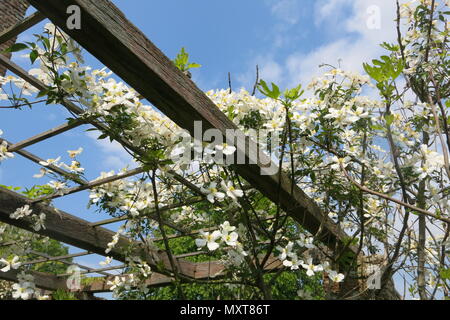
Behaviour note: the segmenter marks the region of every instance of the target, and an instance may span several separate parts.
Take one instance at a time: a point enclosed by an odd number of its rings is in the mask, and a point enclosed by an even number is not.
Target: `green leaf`
[[[30,57],[29,55],[31,63],[31,64],[35,64],[34,63],[39,56],[39,54],[37,50],[34,50],[30,52]]]
[[[188,68],[200,68],[201,66],[201,64],[195,63],[190,63],[188,66]]]
[[[272,89],[269,89],[269,88],[264,80],[260,80],[258,87],[259,91],[264,95],[270,98],[274,99],[278,99],[281,93],[279,87],[273,83],[271,83],[272,87]]]
[[[449,280],[450,278],[450,269],[443,269],[440,271],[440,275],[443,280]]]
[[[386,124],[389,126],[393,123],[394,119],[394,115],[392,114],[385,114],[384,119],[385,117]]]
[[[23,43],[17,43],[8,48],[9,49],[4,50],[5,53],[9,53],[21,51],[28,48],[28,45],[27,45]]]

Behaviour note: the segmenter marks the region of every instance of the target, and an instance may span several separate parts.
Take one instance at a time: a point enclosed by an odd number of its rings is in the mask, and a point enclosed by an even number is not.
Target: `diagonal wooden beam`
[[[31,274],[34,277],[36,286],[41,289],[54,291],[60,289],[67,290],[66,279],[64,278],[60,278],[56,276],[51,274],[34,271],[27,271],[27,274]],[[13,282],[17,282],[19,280],[17,279],[19,272],[16,270],[11,270],[7,272],[0,272],[0,279],[9,281]]]
[[[75,182],[81,185],[86,185],[88,182],[81,178],[54,165],[50,165],[46,167],[46,168],[60,175],[65,177],[70,180]],[[39,163],[45,161],[45,160],[25,150],[22,149],[14,152],[29,160],[39,165],[41,164]],[[5,139],[0,138],[0,143],[4,141],[9,145],[13,145],[10,142]]]
[[[49,257],[34,260],[21,263],[21,265],[31,265],[41,263],[49,262],[53,261],[57,261],[61,259],[67,259],[89,255],[92,253],[88,251],[84,251],[84,252],[77,253],[64,255],[58,256],[47,256]],[[42,253],[40,253],[36,255],[40,255]]]
[[[29,0],[31,4],[46,15],[51,20],[142,95],[179,125],[194,135],[194,121],[202,121],[202,132],[208,129],[217,128],[225,137],[227,129],[238,129],[191,80],[173,65],[171,61],[136,27],[131,23],[117,7],[107,0]],[[260,154],[255,145],[238,135],[237,148],[245,156],[247,164],[236,165],[236,171],[263,194],[276,203],[280,203],[281,207],[299,223],[333,249],[338,245],[345,247],[348,236],[296,185],[292,186],[289,177],[285,174],[261,175],[266,166],[262,163],[272,163],[269,157]],[[68,30],[66,22],[68,17],[66,11],[71,4],[81,8],[81,29]],[[348,249],[354,253],[358,250],[351,245]],[[251,164],[256,158],[258,158],[258,164]]]
[[[38,11],[27,17],[22,21],[11,27],[5,30],[0,33],[0,44],[1,44],[16,37],[17,36],[21,33],[31,28],[32,27],[45,19],[45,16],[40,12]]]
[[[133,241],[122,236],[120,236],[116,245],[108,254],[104,253],[115,234],[113,231],[99,227],[92,227],[89,222],[49,206],[40,203],[32,205],[28,198],[0,187],[0,221],[26,230],[46,236],[51,238],[103,256],[108,255],[119,261],[126,262],[126,256],[125,252]],[[171,268],[168,255],[163,250],[151,250],[147,248],[143,249],[136,247],[132,253],[133,255],[142,257],[154,270],[159,270],[162,264],[166,270],[161,273],[170,272]],[[44,213],[46,214],[45,229],[36,232],[31,224],[23,219],[13,219],[9,217],[12,212],[28,204],[31,207],[33,215]],[[184,260],[177,260],[177,267],[180,274],[186,277],[193,278],[195,271],[195,264]],[[141,245],[137,242],[133,242],[137,246]]]
[[[58,193],[45,196],[33,200],[30,202],[35,203],[58,198],[68,195],[83,191],[88,189],[92,189],[99,186],[119,180],[121,180],[138,174],[146,171],[146,168],[135,168],[118,174],[113,176],[91,181],[89,183],[79,186],[70,188],[63,190],[63,193]]]
[[[85,123],[85,121],[81,119],[76,119],[70,123],[66,123],[39,134],[27,139],[9,146],[8,151],[11,152],[15,152],[29,146],[45,140],[49,138],[70,130],[79,126]]]

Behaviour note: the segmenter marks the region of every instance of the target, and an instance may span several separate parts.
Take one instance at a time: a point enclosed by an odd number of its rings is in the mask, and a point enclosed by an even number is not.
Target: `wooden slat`
[[[144,168],[136,168],[113,176],[101,179],[95,180],[83,185],[76,187],[65,189],[63,194],[54,194],[38,198],[31,201],[33,203],[41,202],[46,200],[50,200],[62,197],[68,195],[83,191],[89,189],[90,189],[109,183],[129,177],[133,176],[146,171]]]
[[[202,201],[204,199],[200,198],[201,199],[197,198],[178,204],[173,204],[165,206],[160,207],[158,211],[163,212],[170,210],[194,204]],[[91,226],[99,226],[118,222],[126,220],[132,218],[128,215],[125,215],[125,216],[117,218],[106,219],[98,222],[91,223]],[[153,214],[156,213],[156,209],[144,214],[144,215],[153,219],[156,218]],[[168,222],[164,222],[164,224],[176,230],[179,230],[180,228]],[[183,233],[186,230],[182,230]]]
[[[85,270],[90,273],[96,272],[95,268],[93,268],[80,264],[70,261],[69,261],[65,259],[61,258],[56,260],[61,263],[69,266],[73,265]],[[49,259],[54,258],[49,255],[45,253],[39,252],[32,250],[31,249],[30,253]],[[102,271],[103,270],[99,270],[98,274],[102,274],[106,276],[110,276],[110,274]]]
[[[22,265],[33,265],[33,264],[49,262],[53,261],[57,261],[61,259],[68,259],[76,257],[84,256],[92,254],[88,251],[84,251],[84,252],[59,256],[45,258],[33,260],[31,261],[23,262]]]
[[[77,176],[58,167],[53,165],[52,165],[45,167],[48,169],[67,178],[72,181],[73,181],[81,185],[86,185],[88,182],[81,178],[77,177]],[[45,161],[45,160],[35,155],[34,154],[22,149],[15,152],[16,153],[29,160],[39,165],[40,165],[40,162]],[[6,141],[8,145],[12,145],[10,142],[5,139],[0,138],[0,144],[4,141]]]
[[[64,124],[44,132],[22,141],[8,147],[8,152],[15,152],[24,148],[28,146],[33,145],[49,138],[70,130],[83,124],[85,122],[81,119],[77,119],[72,122]]]
[[[107,285],[108,281],[112,281],[114,279],[114,275],[113,277],[109,277],[101,279],[95,280],[91,283],[82,285],[81,291],[83,292],[96,293],[109,292],[112,285]],[[172,284],[173,278],[157,273],[152,273],[149,279],[145,282],[147,286],[160,286]],[[128,275],[123,275],[126,277]]]
[[[32,27],[45,19],[45,17],[41,12],[37,11],[17,24],[3,31],[0,35],[0,44],[4,43],[11,39],[15,38],[17,36],[21,33],[31,28]]]
[[[171,61],[129,21],[125,17],[122,12],[108,0],[30,0],[30,3],[43,13],[97,58],[179,125],[194,135],[194,121],[202,121],[203,131],[212,128],[219,129],[225,137],[227,129],[237,128],[190,79],[175,67]],[[282,208],[309,231],[317,235],[325,244],[334,249],[337,243],[343,247],[348,236],[299,188],[295,184],[291,195],[291,183],[288,175],[261,175],[261,171],[265,166],[261,163],[271,163],[270,158],[260,154],[258,165],[249,164],[258,153],[254,144],[249,144],[247,140],[243,144],[238,141],[237,148],[243,145],[247,147],[237,151],[244,153],[248,164],[244,165],[236,165],[237,172],[271,200],[280,204]],[[70,5],[78,5],[81,9],[82,29],[69,30],[66,25],[66,8]],[[350,250],[356,252],[356,248],[351,245]],[[281,185],[279,194],[277,185]]]
[[[74,264],[74,265],[78,266],[83,269],[85,269],[84,271],[80,271],[80,274],[88,274],[97,273],[105,275],[109,277],[110,276],[114,276],[111,274],[109,274],[104,271],[110,271],[115,270],[122,269],[126,267],[126,265],[124,264],[117,266],[113,266],[95,269],[96,268],[91,268],[81,267],[80,265]],[[72,275],[69,273],[63,273],[65,274],[61,274],[55,275],[58,277],[66,277]]]

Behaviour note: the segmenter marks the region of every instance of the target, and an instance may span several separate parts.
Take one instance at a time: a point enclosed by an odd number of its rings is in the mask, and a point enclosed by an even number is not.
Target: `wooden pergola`
[[[219,129],[226,140],[226,129],[238,129],[199,88],[182,72],[137,28],[128,20],[120,10],[107,0],[28,0],[38,11],[0,34],[0,45],[47,18],[69,35],[83,47],[177,124],[194,135],[194,121],[201,121],[204,131],[211,128]],[[106,256],[105,251],[115,232],[102,227],[128,218],[114,218],[93,223],[47,205],[43,202],[60,196],[54,195],[32,200],[14,192],[0,188],[0,221],[62,242],[80,248],[82,252],[54,258],[38,252],[42,259],[24,263],[33,264],[46,261],[59,261],[64,263],[65,259],[95,254]],[[332,252],[349,253],[355,256],[358,250],[347,242],[349,237],[297,185],[292,185],[287,174],[261,175],[261,171],[270,161],[267,155],[258,152],[253,144],[247,140],[236,143],[237,147],[246,146],[245,150],[238,150],[245,155],[247,164],[234,165],[236,172],[263,195],[279,205],[287,215],[314,235]],[[174,257],[176,261],[175,270],[166,251],[145,249],[136,241],[136,255],[143,257],[152,269],[163,263],[164,271],[153,273],[147,284],[158,286],[172,283],[174,270],[186,282],[220,276],[225,267],[220,262],[194,263],[183,259],[203,252],[194,252]],[[8,150],[38,164],[44,160],[24,149],[28,147],[82,125],[91,125],[107,133],[109,129],[97,119],[86,120],[79,118],[19,142],[8,141]],[[68,190],[65,195],[87,190],[144,172],[144,167],[130,170],[123,174],[99,180],[85,181],[58,167],[51,165],[47,168],[79,185]],[[10,219],[10,214],[28,203],[35,214],[46,213],[45,229],[36,232],[27,221]],[[105,276],[101,279],[84,286],[82,292],[93,293],[109,291],[107,283],[113,276],[107,271],[124,266],[96,269],[78,265],[86,273],[99,273]],[[33,272],[37,287],[48,290],[66,289],[66,275],[55,275]],[[0,55],[0,64],[39,90],[45,90],[47,86],[4,56]],[[184,177],[172,171],[173,178],[197,195],[187,202],[160,207],[159,211],[166,211],[205,200],[204,194]],[[67,7],[75,5],[81,9],[81,29],[69,30],[66,25]],[[122,237],[108,255],[119,261],[125,262],[123,250],[132,240]],[[178,231],[174,237],[193,236],[199,232],[184,229],[165,221],[157,221]],[[280,261],[272,256],[263,268],[268,272],[276,270],[282,266]],[[66,99],[62,105],[73,114],[81,115],[84,110]],[[125,139],[113,137],[119,143],[138,155],[143,152]],[[0,278],[11,281],[17,281],[17,271],[0,273]],[[149,211],[148,218],[158,220],[157,216]],[[247,160],[256,158],[259,163],[253,164]]]

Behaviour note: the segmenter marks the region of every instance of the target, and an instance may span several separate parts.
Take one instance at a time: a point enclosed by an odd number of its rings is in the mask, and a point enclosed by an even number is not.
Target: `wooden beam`
[[[46,168],[52,171],[65,177],[70,180],[75,182],[81,185],[86,185],[88,182],[81,178],[54,165],[50,165],[46,167]],[[16,153],[29,160],[41,166],[39,162],[45,161],[45,160],[35,155],[34,154],[22,149],[15,152]],[[0,143],[4,141],[9,145],[13,145],[10,142],[4,139],[0,138]],[[0,57],[1,59],[1,54]]]
[[[17,36],[21,33],[31,28],[32,27],[45,19],[45,16],[40,12],[38,11],[27,17],[22,21],[0,33],[0,44],[4,43],[11,39],[15,38]]]
[[[15,152],[24,148],[28,146],[33,145],[37,143],[67,131],[79,126],[85,123],[84,120],[76,119],[70,123],[66,123],[57,127],[51,129],[27,139],[9,146],[8,151],[11,152]]]
[[[60,278],[50,274],[34,271],[27,271],[27,274],[31,274],[34,277],[36,286],[41,289],[54,291],[60,289],[67,290],[66,279],[64,278]],[[17,270],[11,270],[7,272],[0,272],[0,279],[9,281],[14,282],[18,281],[17,277],[19,273]]]
[[[192,199],[182,203],[172,204],[160,207],[158,211],[163,212],[178,208],[185,206],[191,205],[203,201],[203,198],[195,198],[193,199]],[[130,215],[126,215],[121,217],[115,218],[106,219],[101,221],[91,223],[91,226],[99,226],[118,222],[126,220],[131,218],[131,216]],[[184,233],[188,231],[183,230],[169,222],[164,222],[164,224],[174,229]],[[144,214],[144,215],[156,220],[156,216],[154,214],[156,213],[156,209],[155,209],[148,212]]]
[[[104,178],[102,179],[94,180],[86,184],[76,187],[65,189],[62,194],[58,193],[45,196],[32,200],[31,201],[32,203],[36,203],[44,201],[58,198],[75,193],[100,186],[109,183],[129,177],[133,176],[146,171],[146,169],[142,168],[137,168],[124,172],[123,172],[113,176]]]
[[[39,10],[137,91],[180,126],[194,135],[194,121],[201,121],[203,131],[212,128],[219,129],[225,137],[227,129],[237,129],[231,120],[185,75],[136,27],[131,23],[117,7],[107,0],[29,0],[31,4]],[[272,163],[269,157],[260,153],[254,144],[239,136],[237,143],[238,151],[245,154],[246,164],[236,165],[236,171],[263,194],[276,203],[280,203],[282,209],[306,229],[323,241],[329,247],[335,249],[337,244],[344,248],[348,236],[296,185],[292,186],[289,177],[285,174],[261,175],[262,170],[268,166],[263,163]],[[81,29],[68,29],[66,23],[67,17],[66,8],[71,5],[75,5],[81,8]],[[250,159],[254,160],[258,154],[258,164],[250,164]],[[350,251],[357,252],[356,247],[350,246]]]
[[[126,265],[124,264],[117,266],[113,266],[95,269],[96,268],[88,268],[80,266],[81,265],[73,264],[83,269],[85,269],[84,271],[80,271],[80,274],[86,274],[95,273],[102,274],[108,276],[112,276],[114,275],[104,272],[106,271],[110,271],[115,270],[122,269],[126,267]],[[58,277],[66,277],[71,275],[71,273],[63,273],[65,274],[61,274],[55,275]]]
[[[97,254],[104,256],[110,256],[119,261],[126,262],[126,256],[124,252],[128,249],[131,243],[137,246],[141,244],[121,236],[115,246],[108,254],[104,253],[115,234],[113,231],[99,227],[92,227],[89,222],[49,206],[40,203],[32,205],[30,201],[23,196],[0,187],[0,221],[29,231],[34,232]],[[132,254],[141,257],[155,270],[158,270],[162,264],[169,273],[171,269],[168,255],[163,250],[151,250],[148,248],[135,248]],[[45,229],[35,232],[31,224],[23,219],[11,219],[10,215],[17,209],[29,204],[34,214],[46,213]],[[178,272],[183,276],[192,278],[195,272],[195,264],[184,260],[177,260],[177,264]]]
[[[53,261],[57,261],[61,259],[68,259],[76,257],[84,256],[92,254],[92,253],[88,251],[84,251],[84,252],[59,256],[50,256],[46,258],[38,259],[21,263],[21,265],[31,265],[41,263],[49,262]],[[41,253],[40,253],[36,255],[41,255]]]
[[[112,281],[115,276],[110,277],[106,277],[101,279],[96,279],[90,283],[82,284],[81,292],[98,293],[107,292],[111,291],[111,285],[107,285],[108,281]],[[145,282],[147,286],[158,286],[169,285],[173,282],[173,278],[157,273],[152,273],[149,279],[148,278]],[[124,275],[122,276],[126,277],[129,275]]]
[[[96,272],[95,268],[93,268],[83,265],[61,258],[60,258],[56,260],[56,261],[69,266],[73,265],[85,270],[90,273]],[[39,252],[32,250],[31,249],[30,253],[33,254],[43,257],[47,259],[50,259],[55,258],[45,253]],[[110,276],[110,274],[108,273],[102,271],[104,270],[99,270],[98,273],[106,276]],[[49,261],[51,260],[46,260]]]

